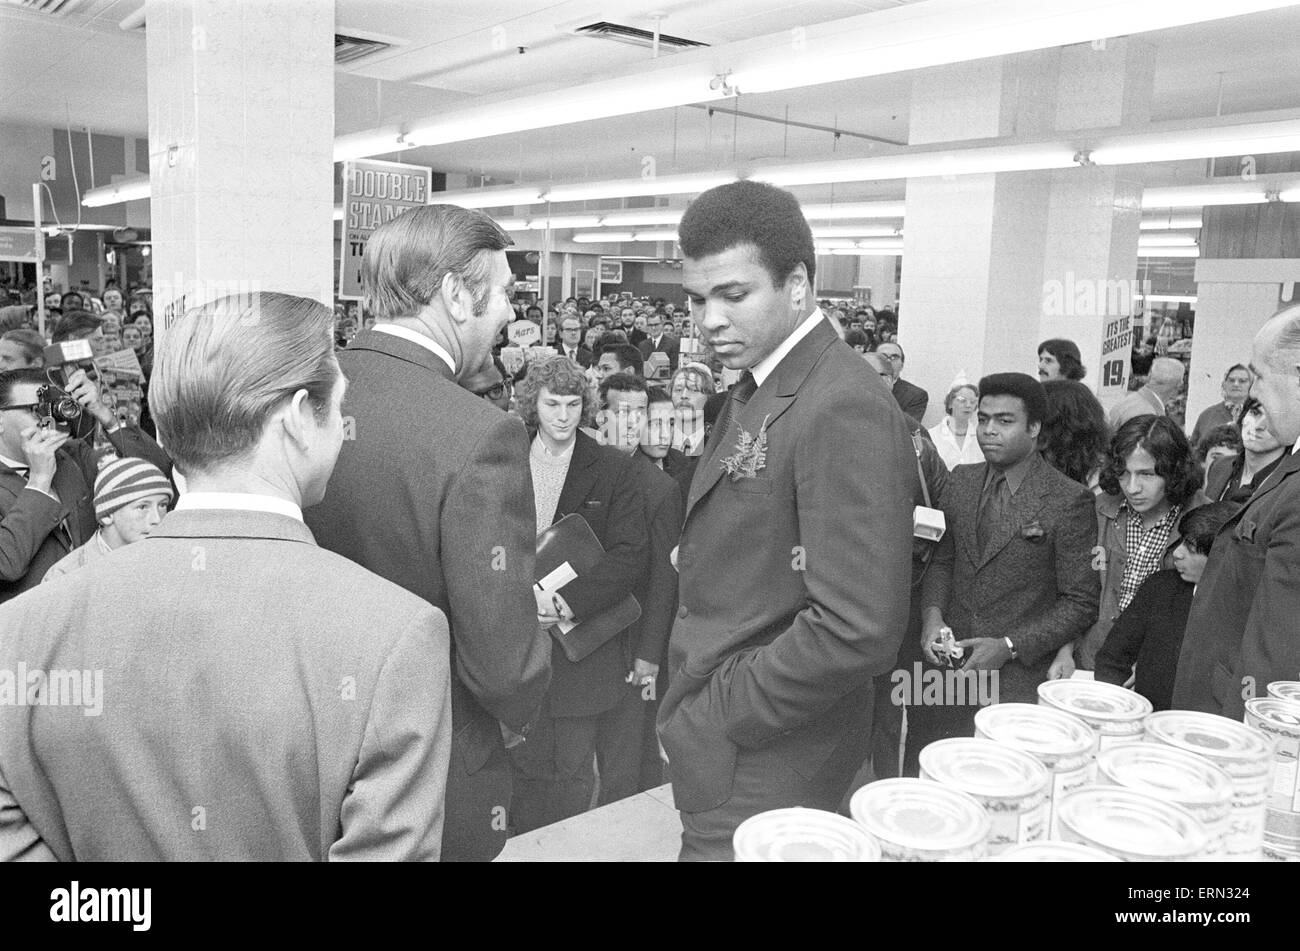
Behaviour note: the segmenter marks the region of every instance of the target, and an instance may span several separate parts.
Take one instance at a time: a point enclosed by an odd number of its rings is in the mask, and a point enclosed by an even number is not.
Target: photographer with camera
[[[122,425],[100,399],[98,387],[82,367],[66,363],[48,370],[28,368],[0,372],[0,604],[39,583],[49,568],[71,551],[89,541],[99,527],[92,502],[97,468],[91,437],[98,422],[120,456],[145,458],[170,477],[171,462],[162,449],[136,426]]]

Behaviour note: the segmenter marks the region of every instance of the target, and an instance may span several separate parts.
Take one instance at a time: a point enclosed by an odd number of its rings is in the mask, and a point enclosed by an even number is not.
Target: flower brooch
[[[757,473],[765,468],[767,441],[766,430],[770,415],[765,417],[757,435],[753,435],[742,429],[736,447],[736,453],[721,460],[721,465],[733,482],[743,479],[751,479],[756,477]]]

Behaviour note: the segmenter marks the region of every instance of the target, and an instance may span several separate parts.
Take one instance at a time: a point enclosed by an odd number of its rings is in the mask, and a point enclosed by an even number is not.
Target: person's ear
[[[300,450],[307,450],[312,445],[315,416],[315,412],[309,401],[307,391],[299,388],[294,394],[282,415],[282,423],[288,436]]]
[[[460,323],[465,323],[473,316],[473,299],[469,289],[459,275],[449,272],[444,277],[440,286],[440,298],[444,308],[453,321]]]
[[[101,517],[97,520],[100,526],[105,528],[111,526],[114,520],[114,515],[110,515]]]
[[[809,291],[807,270],[804,262],[799,262],[786,280],[789,291],[792,306],[800,310],[804,307]]]
[[[1042,422],[1036,422],[1029,424],[1027,432],[1031,438],[1036,441],[1041,431]]]

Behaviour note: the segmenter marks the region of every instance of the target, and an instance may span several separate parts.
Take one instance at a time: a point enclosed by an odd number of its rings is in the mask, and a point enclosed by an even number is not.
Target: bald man
[[[1150,414],[1165,415],[1167,403],[1181,391],[1185,374],[1184,364],[1178,359],[1160,356],[1154,360],[1147,382],[1141,389],[1129,394],[1111,408],[1108,418],[1109,426],[1112,433],[1129,420],[1137,416]]]
[[[1300,448],[1300,306],[1290,306],[1276,313],[1261,329],[1254,340],[1251,369],[1255,379],[1251,394],[1262,403],[1272,432],[1289,451],[1253,494],[1249,503],[1219,530],[1193,601],[1180,654],[1173,695],[1173,707],[1210,712],[1241,721],[1246,699],[1264,695],[1270,681],[1295,680],[1300,669],[1300,638],[1296,633],[1296,618],[1300,613],[1300,587],[1297,583],[1296,561],[1300,543]]]

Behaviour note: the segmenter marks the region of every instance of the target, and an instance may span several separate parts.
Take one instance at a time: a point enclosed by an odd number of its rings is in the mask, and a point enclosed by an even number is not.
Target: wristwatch
[[[1004,636],[1003,640],[1010,654],[1011,660],[1016,660],[1018,656],[1017,651],[1013,643],[1009,637]]]

